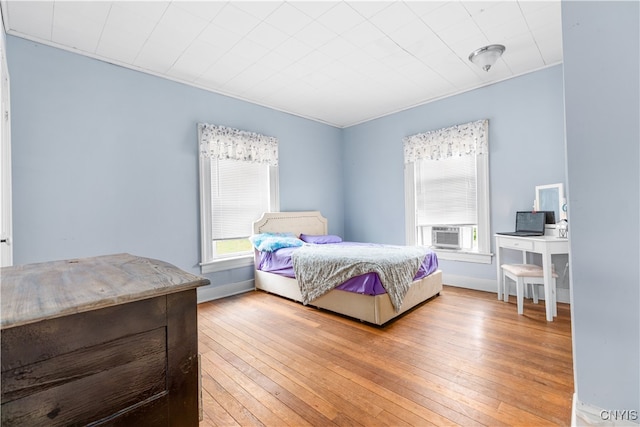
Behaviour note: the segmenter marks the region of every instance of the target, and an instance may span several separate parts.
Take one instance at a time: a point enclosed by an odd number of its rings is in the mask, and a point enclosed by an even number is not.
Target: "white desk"
[[[497,258],[496,256],[498,288],[497,292],[499,301],[505,291],[501,267],[502,263],[501,258],[503,249],[509,249],[521,251],[523,258],[523,263],[527,264],[527,253],[538,253],[542,255],[542,262],[544,281],[546,315],[547,321],[553,321],[553,308],[549,301],[552,301],[551,291],[552,275],[552,254],[569,254],[569,239],[552,236],[524,237],[508,236],[495,234]]]

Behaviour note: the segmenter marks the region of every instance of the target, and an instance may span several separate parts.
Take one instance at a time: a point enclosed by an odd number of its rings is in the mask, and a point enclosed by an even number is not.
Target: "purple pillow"
[[[338,243],[342,242],[342,237],[335,235],[313,235],[301,234],[300,237],[301,240],[307,243],[320,244]]]

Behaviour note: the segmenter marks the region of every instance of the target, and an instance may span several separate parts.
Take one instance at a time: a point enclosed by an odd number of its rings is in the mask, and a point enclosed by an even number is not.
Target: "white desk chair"
[[[518,314],[523,315],[524,284],[531,284],[534,303],[538,304],[538,298],[537,287],[544,286],[543,270],[541,266],[530,264],[501,264],[503,274],[504,292],[504,301],[508,303],[509,297],[509,286],[505,278],[509,278],[515,282],[516,286],[517,310]],[[551,296],[551,301],[545,301],[545,304],[552,304],[553,317],[557,317],[556,290],[556,278],[559,276],[554,272],[552,273]]]

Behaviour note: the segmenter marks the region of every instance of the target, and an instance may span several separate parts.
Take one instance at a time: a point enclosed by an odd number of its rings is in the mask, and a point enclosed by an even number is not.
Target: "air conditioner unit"
[[[460,249],[462,246],[462,228],[458,226],[434,226],[432,229],[432,246],[439,248],[456,249]]]

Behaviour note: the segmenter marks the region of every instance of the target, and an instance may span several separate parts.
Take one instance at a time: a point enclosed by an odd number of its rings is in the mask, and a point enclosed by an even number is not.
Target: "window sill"
[[[468,251],[436,248],[431,248],[437,255],[439,260],[447,260],[467,262],[486,264],[491,264],[493,255],[492,253],[484,253]]]
[[[253,255],[245,255],[237,257],[220,259],[200,264],[202,274],[211,273],[233,269],[238,268],[246,267],[254,265],[254,259]]]

